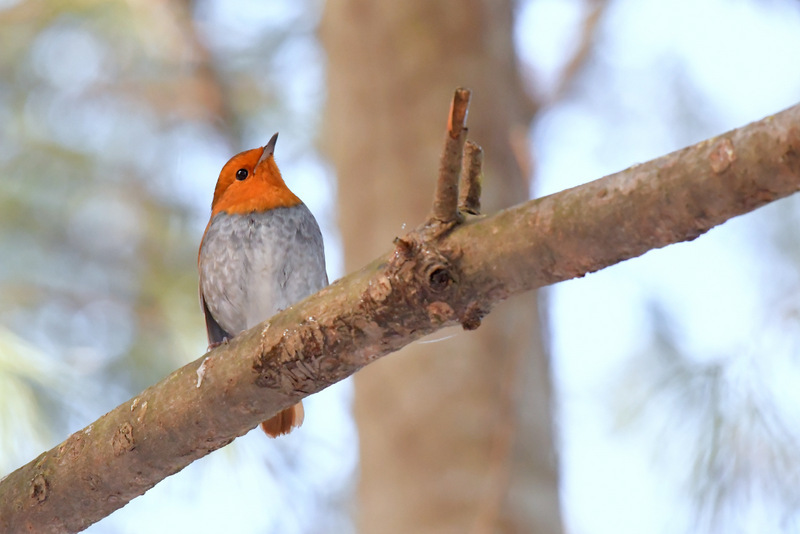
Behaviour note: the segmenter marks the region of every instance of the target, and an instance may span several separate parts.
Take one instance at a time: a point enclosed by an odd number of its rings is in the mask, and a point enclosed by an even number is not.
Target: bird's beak
[[[257,165],[268,159],[268,157],[274,155],[274,150],[278,136],[277,131],[272,137],[268,143],[264,147],[262,154],[258,160]]]

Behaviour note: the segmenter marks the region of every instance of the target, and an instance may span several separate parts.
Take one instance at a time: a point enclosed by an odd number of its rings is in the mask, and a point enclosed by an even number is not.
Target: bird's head
[[[290,207],[300,203],[300,199],[288,189],[275,162],[273,154],[278,135],[277,132],[264,147],[244,151],[232,157],[224,166],[219,175],[212,202],[212,217],[218,213],[241,214],[257,211],[266,211],[280,207]]]

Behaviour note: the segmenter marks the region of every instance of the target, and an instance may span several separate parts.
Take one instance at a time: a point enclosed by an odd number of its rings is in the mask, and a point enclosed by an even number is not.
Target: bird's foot
[[[208,347],[207,351],[210,351],[214,349],[223,344],[227,344],[228,342],[228,338],[226,337],[221,341],[217,342],[213,342],[208,345]]]

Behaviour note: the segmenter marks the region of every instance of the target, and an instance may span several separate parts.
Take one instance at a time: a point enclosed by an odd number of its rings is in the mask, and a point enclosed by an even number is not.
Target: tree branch
[[[769,118],[590,183],[508,209],[488,218],[475,218],[444,232],[424,226],[399,239],[391,252],[177,371],[0,481],[0,532],[76,532],[116,510],[169,475],[254,428],[261,421],[305,397],[347,377],[377,359],[447,325],[461,323],[465,329],[478,328],[481,319],[498,302],[513,294],[583,275],[665,245],[694,239],[715,225],[800,190],[800,104]]]
[[[462,164],[462,155],[467,133],[466,123],[471,93],[469,89],[459,88],[455,92],[449,111],[445,144],[440,161],[439,174],[435,193],[432,213],[430,217],[431,222],[441,223],[444,227],[461,221],[457,208],[458,196],[458,182]]]
[[[467,141],[464,148],[463,163],[459,186],[459,192],[458,209],[462,212],[473,215],[480,215],[481,204],[480,204],[483,156],[483,152],[481,147],[472,141]]]

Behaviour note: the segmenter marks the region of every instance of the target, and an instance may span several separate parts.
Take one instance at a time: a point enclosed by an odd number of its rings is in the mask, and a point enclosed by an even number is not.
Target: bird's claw
[[[222,341],[217,342],[213,342],[208,345],[208,347],[207,351],[210,351],[214,349],[223,344],[227,344],[229,340],[226,336]]]

